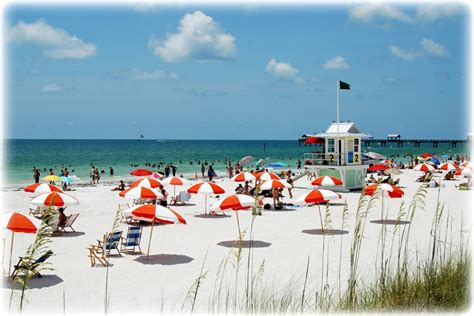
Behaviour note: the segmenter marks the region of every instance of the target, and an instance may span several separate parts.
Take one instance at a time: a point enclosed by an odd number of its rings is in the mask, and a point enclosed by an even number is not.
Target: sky
[[[340,90],[340,119],[354,121],[360,130],[377,138],[396,132],[407,138],[465,138],[469,130],[470,41],[470,8],[462,5],[400,5],[383,3],[328,6],[319,4],[294,6],[258,5],[229,6],[217,5],[111,5],[107,6],[11,5],[4,7],[4,92],[5,138],[50,139],[133,139],[142,134],[149,139],[297,139],[303,134],[323,131],[336,117],[337,79],[350,83],[351,90]]]

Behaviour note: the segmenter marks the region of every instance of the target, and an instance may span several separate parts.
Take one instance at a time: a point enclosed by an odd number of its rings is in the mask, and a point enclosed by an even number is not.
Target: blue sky
[[[351,84],[351,90],[341,90],[341,119],[354,121],[362,131],[377,137],[396,132],[408,137],[464,138],[469,131],[467,86],[470,76],[468,59],[470,18],[468,7],[458,6],[353,4],[333,7],[318,5],[290,6],[107,6],[10,6],[5,9],[6,82],[6,138],[137,138],[140,133],[151,139],[297,139],[302,133],[323,131],[336,116],[336,78]]]

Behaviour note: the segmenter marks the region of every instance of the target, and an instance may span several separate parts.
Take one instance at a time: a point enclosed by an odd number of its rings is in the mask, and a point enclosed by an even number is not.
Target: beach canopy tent
[[[186,220],[179,214],[169,208],[160,205],[148,204],[143,205],[138,205],[128,209],[123,212],[124,216],[132,216],[135,218],[147,221],[152,222],[148,247],[146,258],[150,257],[149,256],[150,249],[153,231],[154,223],[155,222],[167,224],[186,224]]]
[[[2,226],[12,232],[11,239],[11,244],[8,275],[10,275],[11,270],[12,250],[13,250],[14,236],[15,233],[24,233],[33,234],[37,232],[41,225],[41,221],[35,217],[24,214],[17,212],[10,212],[2,215]]]
[[[302,143],[307,144],[325,144],[325,139],[320,137],[310,136]]]

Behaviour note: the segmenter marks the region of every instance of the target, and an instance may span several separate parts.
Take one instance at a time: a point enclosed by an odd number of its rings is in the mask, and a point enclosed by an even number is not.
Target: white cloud
[[[350,65],[346,62],[345,58],[341,56],[337,56],[327,61],[323,66],[325,69],[332,70],[346,70],[350,69]]]
[[[420,22],[425,23],[433,22],[441,18],[447,17],[448,18],[454,17],[460,15],[462,12],[462,8],[460,5],[452,4],[425,4],[427,5],[422,5],[418,7],[415,15],[415,19]]]
[[[41,91],[44,92],[49,93],[58,92],[63,90],[62,87],[61,87],[54,83],[49,83],[51,84],[46,84],[41,87]]]
[[[449,54],[448,53],[444,47],[440,44],[437,43],[430,39],[424,38],[420,43],[422,47],[426,52],[428,54],[432,56],[439,57],[445,57]]]
[[[63,29],[53,27],[42,20],[38,20],[32,23],[26,23],[22,21],[18,21],[9,31],[9,40],[18,44],[27,43],[35,44],[46,48],[43,52],[46,57],[57,59],[64,59],[68,58],[75,59],[81,59],[90,57],[96,55],[97,48],[94,44],[85,42],[75,36],[71,35]]]
[[[156,55],[166,62],[179,62],[189,60],[202,61],[231,59],[236,55],[235,37],[228,33],[224,33],[212,17],[208,16],[200,11],[197,11],[191,14],[187,14],[180,20],[177,33],[167,35],[166,40],[162,41],[153,37],[149,41],[148,45]]]
[[[410,61],[423,57],[423,53],[419,51],[412,49],[403,49],[397,46],[391,45],[389,48],[390,53],[395,57],[408,61]]]
[[[387,4],[375,3],[370,3],[368,4],[360,5],[349,9],[349,19],[363,23],[367,23],[378,20],[391,20],[406,23],[412,23],[412,18],[397,8],[394,7]]]
[[[168,79],[175,80],[179,79],[179,76],[175,73],[173,72],[167,73],[164,71],[159,69],[147,72],[139,69],[137,68],[133,68],[129,74],[129,78],[133,80],[164,80]]]
[[[293,81],[301,84],[304,80],[298,76],[299,70],[295,68],[288,63],[281,62],[277,62],[273,57],[268,63],[266,67],[266,72],[275,77],[282,80]]]

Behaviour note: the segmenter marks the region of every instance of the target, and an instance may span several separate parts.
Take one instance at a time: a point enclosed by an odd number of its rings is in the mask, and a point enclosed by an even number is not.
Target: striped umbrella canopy
[[[72,196],[65,193],[59,192],[53,192],[49,193],[43,193],[33,198],[30,203],[34,205],[40,206],[44,205],[45,206],[50,206],[50,205],[58,207],[79,205],[79,201]]]
[[[256,179],[261,181],[274,180],[280,180],[280,177],[274,173],[268,172],[261,172],[256,174]]]
[[[432,157],[434,156],[430,153],[425,152],[425,153],[420,154],[419,156],[423,158],[427,158]]]
[[[162,180],[162,183],[165,184],[169,185],[178,186],[185,185],[189,183],[189,180],[185,179],[186,178],[179,177],[173,176],[175,177],[169,177]]]
[[[219,211],[232,210],[236,211],[236,218],[239,237],[240,239],[241,234],[239,216],[238,211],[248,209],[252,207],[256,203],[256,199],[251,196],[247,195],[239,194],[234,194],[221,199],[212,205],[211,208],[212,211]]]
[[[153,175],[153,172],[146,169],[136,169],[131,172],[130,171],[130,175],[139,176],[148,176]]]
[[[58,192],[62,192],[62,190],[55,186],[50,184],[42,183],[38,183],[30,185],[26,187],[25,187],[24,191],[26,192],[35,193],[41,193]]]
[[[205,182],[200,182],[193,185],[189,188],[188,187],[187,192],[194,194],[199,194],[197,193],[205,194],[205,214],[207,214],[207,198],[208,194],[221,194],[226,193],[224,189],[218,185],[212,182],[207,182],[203,181]]]
[[[239,162],[240,165],[243,166],[251,164],[251,162],[252,162],[254,158],[251,156],[246,156],[242,158],[241,159]]]
[[[441,164],[439,168],[439,169],[443,170],[452,171],[450,170],[455,170],[459,169],[459,166],[457,164],[449,162],[444,162],[446,163]]]
[[[393,185],[385,183],[380,184],[376,183],[375,184],[371,184],[367,186],[363,189],[363,193],[364,195],[373,196],[379,189],[381,192],[381,220],[383,221],[384,199],[384,192],[387,192],[389,197],[392,198],[399,198],[403,197],[404,193],[404,191],[397,187]]]
[[[471,177],[474,172],[474,168],[466,167],[464,167],[464,169],[463,167],[461,171],[460,169],[460,175],[466,176],[467,177]]]
[[[132,187],[120,192],[119,196],[128,198],[139,199],[139,198],[146,199],[159,199],[164,198],[162,194],[150,188],[138,186],[139,187]]]
[[[343,181],[335,177],[331,176],[320,176],[311,182],[312,185],[321,186],[339,186],[343,184]]]
[[[42,178],[42,180],[47,181],[53,181],[51,182],[58,181],[62,181],[61,177],[60,177],[56,175],[49,175],[47,176]]]
[[[474,168],[474,163],[473,163],[469,161],[466,161],[462,163],[461,166],[464,167]]]
[[[33,234],[37,232],[41,225],[41,221],[34,217],[24,214],[17,212],[12,212],[8,213],[2,215],[2,226],[11,231],[12,232],[11,241],[9,267],[8,275],[10,275],[11,269],[12,253],[14,241],[14,233],[24,233]]]
[[[157,222],[167,224],[186,224],[186,220],[178,213],[168,208],[160,205],[146,204],[144,205],[138,205],[128,209],[123,212],[125,216],[132,216],[139,219],[151,222]],[[147,259],[149,255],[152,237],[154,225],[151,225],[150,235],[147,253]]]
[[[374,172],[383,171],[389,168],[388,166],[381,164],[375,164],[371,166],[367,169],[367,172]]]
[[[329,190],[323,189],[319,189],[317,190],[313,190],[303,195],[296,200],[296,204],[313,204],[317,203],[318,207],[318,210],[320,218],[321,230],[325,231],[324,230],[324,225],[322,219],[321,211],[319,203],[326,203],[331,200],[341,199],[341,195],[335,192]]]
[[[260,187],[261,190],[269,190],[275,188],[281,189],[286,188],[292,188],[291,184],[283,180],[268,180],[264,182],[263,183]]]
[[[235,182],[241,182],[252,181],[256,180],[256,176],[251,173],[247,172],[240,172],[240,173],[232,177],[231,180]]]
[[[421,163],[414,166],[413,170],[418,171],[426,172],[430,171],[434,171],[435,169],[432,165],[425,163]]]
[[[146,177],[135,181],[129,186],[132,187],[140,187],[153,188],[157,188],[162,187],[162,183],[159,181],[155,179],[150,177]]]

